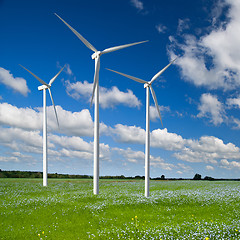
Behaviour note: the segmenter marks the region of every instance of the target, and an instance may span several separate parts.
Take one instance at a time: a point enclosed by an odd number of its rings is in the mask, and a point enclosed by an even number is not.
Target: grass
[[[42,179],[0,179],[0,239],[56,239],[60,240],[65,239],[147,239],[203,239],[207,240],[234,239],[240,239],[240,182],[175,181],[151,181],[150,198],[144,198],[144,181],[122,181],[100,180],[100,194],[96,197],[92,192],[92,180],[71,180],[49,179],[49,187],[42,187]]]

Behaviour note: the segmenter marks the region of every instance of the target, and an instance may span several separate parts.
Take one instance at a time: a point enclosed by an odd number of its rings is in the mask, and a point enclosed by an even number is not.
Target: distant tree
[[[135,179],[146,179],[144,178],[146,177],[137,175],[136,177],[135,175]]]
[[[201,180],[201,175],[197,173],[196,173],[193,179],[194,180]]]
[[[214,180],[214,178],[209,176],[206,176],[205,175],[204,180],[210,180],[208,181]]]
[[[161,180],[165,180],[165,175],[161,175]]]

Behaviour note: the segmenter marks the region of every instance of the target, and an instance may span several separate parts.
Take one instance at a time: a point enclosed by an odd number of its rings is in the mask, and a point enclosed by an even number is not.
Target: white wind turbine
[[[94,52],[91,57],[95,60],[95,70],[93,88],[92,96],[91,101],[91,106],[92,106],[93,99],[95,94],[95,98],[94,125],[94,163],[93,184],[93,190],[94,194],[99,194],[99,77],[100,61],[100,57],[102,54],[109,53],[115,51],[135,45],[142,43],[147,42],[147,41],[138,42],[119,46],[108,48],[102,51],[99,51],[94,47],[80,34],[66,22],[59,16],[55,13],[56,16],[68,26],[71,30],[86,46],[87,47]]]
[[[106,69],[113,72],[114,72],[131,79],[133,80],[144,84],[144,88],[146,88],[146,127],[145,146],[145,197],[149,197],[149,187],[150,167],[150,142],[149,117],[149,88],[150,88],[154,102],[160,118],[162,124],[162,121],[158,103],[157,100],[156,95],[151,85],[152,85],[153,81],[155,81],[171,64],[177,59],[175,59],[172,61],[165,67],[160,71],[148,82],[144,80],[135,77],[122,73],[110,69]]]
[[[46,102],[46,89],[48,89],[50,96],[54,109],[57,122],[59,128],[59,123],[57,113],[52,95],[51,91],[50,89],[52,84],[63,70],[65,66],[50,80],[48,84],[41,79],[30,71],[21,65],[20,66],[26,70],[38,80],[42,85],[38,87],[39,92],[40,91],[43,90],[43,186],[47,186],[48,182],[47,181],[48,163],[47,150],[47,121]]]

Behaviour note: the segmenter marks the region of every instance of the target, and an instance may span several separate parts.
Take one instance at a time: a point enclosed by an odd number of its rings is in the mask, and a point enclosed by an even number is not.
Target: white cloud
[[[206,170],[213,171],[214,169],[214,167],[209,165],[207,165],[206,168]]]
[[[88,152],[92,153],[93,148],[92,144],[85,142],[82,138],[73,136],[73,137],[64,136],[60,136],[51,134],[52,135],[49,135],[48,139],[52,142],[66,149],[68,149],[80,151]]]
[[[66,65],[65,69],[67,70],[65,70],[68,75],[73,75],[73,73],[71,69],[69,64],[66,64]]]
[[[226,104],[231,108],[232,107],[240,108],[240,96],[236,98],[229,98],[226,100]]]
[[[30,108],[17,108],[17,107],[7,103],[1,103],[0,106],[0,124],[3,125],[7,126],[16,127],[24,129],[35,130],[40,130],[42,127],[42,119],[39,113],[39,112],[36,111]]]
[[[100,98],[99,100],[102,107],[103,108],[107,108],[114,107],[114,106],[122,104],[129,107],[140,107],[141,103],[131,90],[127,90],[127,92],[121,92],[118,88],[114,86],[110,90],[102,87],[100,89]]]
[[[157,26],[156,24],[156,28],[159,33],[165,33],[167,29],[167,27],[162,24],[158,24]]]
[[[80,82],[70,83],[70,81],[67,81],[65,82],[66,86],[66,90],[69,96],[70,96],[75,99],[80,99],[81,97],[85,98],[89,98],[88,99],[90,103],[91,97],[92,92],[93,84],[86,82],[88,81]]]
[[[188,29],[190,28],[189,23],[190,23],[190,19],[186,19],[188,18],[184,19],[179,19],[178,22],[177,33],[179,34],[183,32],[183,31]]]
[[[192,172],[193,171],[192,167],[186,165],[182,163],[178,163],[177,166],[177,167],[181,169],[181,173],[186,172]]]
[[[100,87],[99,92],[99,102],[101,107],[104,108],[113,108],[114,106],[122,104],[129,107],[140,107],[141,103],[131,90],[127,90],[127,92],[123,92],[119,90],[116,86],[115,86],[110,89],[104,88],[105,87]],[[86,81],[82,82],[71,83],[68,81],[66,81],[66,88],[68,95],[74,98],[74,99],[78,99],[82,98],[87,99],[90,103],[92,92],[92,90],[93,84]]]
[[[79,112],[73,112],[65,110],[61,106],[56,106],[57,113],[59,118],[60,130],[58,128],[54,111],[52,106],[47,107],[47,120],[48,132],[55,131],[67,134],[67,135],[88,136],[93,136],[93,122],[90,113],[88,109],[84,109]],[[34,130],[42,130],[42,108],[35,109],[27,108],[17,108],[17,107],[7,103],[0,103],[0,125],[15,127],[23,129]],[[107,133],[107,127],[104,123],[100,123],[100,133]]]
[[[20,162],[19,158],[14,156],[0,156],[0,162]]]
[[[15,151],[32,152],[37,153],[41,152],[42,144],[42,138],[39,131],[26,131],[21,129],[15,128],[5,128],[1,127],[0,130],[0,142],[4,145],[14,150]],[[53,147],[53,144],[49,144],[49,147]]]
[[[150,139],[151,137],[150,143],[151,147],[160,148],[167,150],[174,151],[178,150],[182,148],[183,148],[185,140],[179,135],[178,135],[174,133],[169,133],[166,128],[164,129],[159,129],[153,130],[150,134]],[[130,126],[119,124],[117,124],[111,131],[116,141],[124,143],[143,144],[145,144],[145,130],[139,127],[134,126]]]
[[[139,0],[131,0],[131,4],[137,9],[140,11],[144,9],[143,4],[143,2]]]
[[[234,118],[232,118],[233,122],[235,125],[233,128],[236,129],[240,129],[240,119]]]
[[[48,139],[49,139],[49,141],[55,145],[55,149],[60,152],[60,156],[65,157],[63,156],[74,158],[78,158],[82,159],[91,160],[93,159],[93,142],[87,142],[82,139],[83,138],[72,136],[73,137],[65,136],[60,136],[51,134]],[[110,159],[111,154],[109,145],[102,143],[100,143],[100,154],[99,156],[101,160],[105,160],[110,161],[111,157]]]
[[[227,12],[226,21],[222,24],[216,25],[216,18],[212,23],[211,30],[206,34],[198,38],[192,35],[183,35],[184,44],[179,42],[176,38],[170,37],[171,43],[169,47],[170,55],[174,56],[177,48],[182,52],[181,57],[175,63],[180,67],[182,76],[185,80],[190,82],[197,86],[204,86],[210,89],[217,89],[221,88],[225,90],[233,89],[240,86],[240,81],[239,77],[240,71],[240,55],[238,54],[240,51],[240,35],[237,33],[240,32],[240,2],[235,0],[227,0],[223,1],[218,1],[218,12],[220,12],[223,5],[222,2],[229,5],[229,9]]]
[[[60,129],[59,130],[56,121],[55,114],[52,106],[48,108],[48,120],[49,118],[48,125],[50,130],[58,131],[62,133],[64,133],[68,135],[87,136],[93,136],[93,122],[90,113],[88,109],[84,109],[79,112],[73,112],[62,109],[62,107],[58,106],[56,106],[56,108],[59,120]],[[104,124],[100,123],[100,132],[101,132],[105,131],[106,127]]]
[[[157,167],[161,168],[161,169],[170,171],[174,169],[176,167],[173,164],[167,163],[160,157],[156,157],[150,156],[150,166]]]
[[[235,154],[235,153],[239,154],[239,151],[240,149],[233,144],[231,143],[224,144],[223,140],[220,139],[212,136],[202,136],[198,141],[188,140],[188,144],[191,148],[192,150],[197,151],[201,151],[209,153],[214,153],[225,154],[229,153],[230,154]]]
[[[159,117],[159,115],[156,107],[154,106],[150,106],[150,120],[155,121],[158,119],[160,120]],[[161,118],[164,112],[169,112],[170,110],[171,109],[167,106],[159,106],[159,108],[161,116]]]
[[[17,92],[21,93],[22,95],[27,96],[28,92],[30,92],[30,91],[26,83],[26,80],[20,77],[18,77],[14,78],[12,74],[7,70],[1,67],[0,68],[0,83],[1,83]]]
[[[0,156],[0,162],[14,162],[18,163],[23,162],[28,162],[35,165],[36,161],[32,156],[25,154],[20,153],[22,152],[9,152],[7,153],[9,155],[5,156]]]
[[[240,162],[232,161],[231,162],[226,159],[222,159],[220,162],[220,167],[226,169],[230,170],[238,168],[236,169],[240,169]]]
[[[173,156],[179,160],[187,162],[198,163],[202,162],[218,166],[220,159],[229,159],[233,160],[240,161],[240,150],[237,146],[230,142],[228,143],[224,143],[223,140],[213,136],[203,136],[198,140],[189,139],[185,139],[181,136],[175,133],[169,133],[167,129],[159,129],[153,130],[150,134],[151,139],[150,141],[151,147],[163,149],[169,151],[173,151]],[[118,124],[111,131],[116,141],[125,143],[140,144],[145,144],[145,131],[139,127],[133,126],[129,126]],[[181,172],[187,171],[191,171],[191,167],[178,164],[176,167],[180,168]],[[131,159],[135,159],[136,162],[136,158],[129,158]]]
[[[161,148],[166,150],[175,151],[182,149],[184,146],[185,141],[181,136],[174,133],[169,133],[167,129],[165,128],[163,129],[157,129],[152,131],[151,134],[151,145],[152,147]]]
[[[0,141],[2,145],[14,150],[8,154],[8,157],[2,157],[0,161],[13,161],[17,162],[24,161],[33,157],[22,153],[37,154],[42,155],[42,136],[40,135],[40,131],[33,131],[25,130],[17,128],[12,128],[0,127]],[[79,158],[79,160],[93,160],[93,143],[84,141],[82,138],[78,137],[61,136],[52,134],[48,134],[48,155],[55,157],[50,159],[58,158],[59,159],[66,157],[75,158]],[[111,150],[108,144],[100,143],[100,159],[106,161],[111,161]]]
[[[200,111],[197,117],[201,118],[205,117],[210,119],[210,123],[211,122],[215,125],[219,125],[225,121],[223,120],[227,118],[226,117],[224,107],[222,103],[217,99],[217,96],[212,95],[208,93],[209,94],[202,94],[202,95],[200,99],[200,104],[198,107],[199,111]]]
[[[183,161],[192,162],[201,162],[210,163],[216,165],[217,165],[220,160],[231,159],[240,160],[240,149],[232,143],[229,143],[225,144],[221,139],[211,136],[204,136],[197,140],[193,140],[189,139],[185,141],[185,147],[178,152],[174,153],[174,156],[178,159]]]
[[[121,124],[116,124],[113,130],[112,128],[111,131],[114,135],[114,138],[117,140],[115,141],[126,143],[133,143],[144,144],[145,140],[145,130],[141,129],[140,127],[123,125]]]
[[[125,149],[115,148],[113,150],[118,152],[118,154],[122,155],[125,159],[127,161],[133,163],[144,163],[144,160],[145,156],[144,152],[140,151],[134,151],[130,148]]]
[[[117,153],[121,155],[124,157],[125,161],[132,163],[140,163],[144,164],[145,157],[145,153],[141,151],[135,151],[130,148],[125,149],[115,148],[112,150],[119,152]],[[151,155],[150,156],[150,166],[157,167],[158,167],[165,170],[171,170],[175,168],[175,167],[173,164],[167,163],[160,157],[155,157]]]

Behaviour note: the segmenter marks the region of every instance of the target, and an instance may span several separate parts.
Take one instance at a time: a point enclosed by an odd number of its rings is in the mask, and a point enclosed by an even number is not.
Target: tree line
[[[40,178],[44,177],[42,172],[24,171],[9,171],[1,170],[0,168],[0,178]],[[151,178],[151,180],[205,180],[209,181],[220,180],[235,180],[240,181],[240,179],[226,179],[220,178],[222,179],[216,179],[212,177],[206,175],[203,179],[200,174],[196,173],[192,179],[188,178],[166,178],[165,175],[161,175],[161,177]],[[48,178],[69,179],[92,179],[93,177],[89,175],[82,175],[64,174],[52,173],[48,173]],[[140,180],[144,180],[146,176],[139,176],[139,175],[132,177],[126,177],[123,175],[119,175],[121,176],[100,176],[100,179],[113,179]]]

